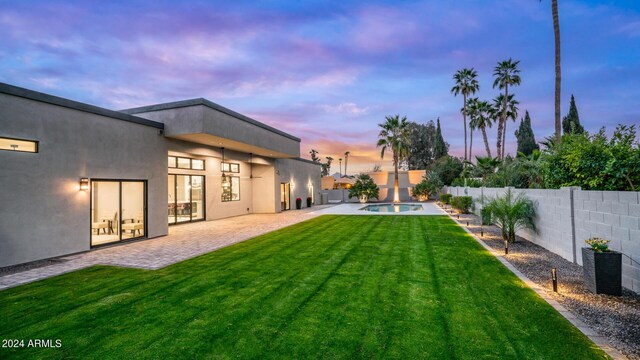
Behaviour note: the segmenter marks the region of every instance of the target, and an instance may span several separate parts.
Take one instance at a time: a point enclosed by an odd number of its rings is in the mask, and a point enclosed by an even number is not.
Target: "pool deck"
[[[368,205],[376,205],[374,204],[347,203],[315,211],[310,213],[314,215],[380,215],[384,216],[403,215],[411,215],[415,216],[422,215],[446,215],[448,214],[432,202],[418,202],[416,203],[401,203],[404,205],[421,205],[424,210],[408,211],[398,213],[390,212],[378,212],[359,210]]]

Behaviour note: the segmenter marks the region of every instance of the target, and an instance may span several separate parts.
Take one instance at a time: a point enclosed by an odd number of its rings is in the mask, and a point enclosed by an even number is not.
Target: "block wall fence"
[[[595,236],[610,239],[609,248],[622,253],[622,286],[640,294],[640,192],[618,191],[585,191],[576,186],[558,189],[510,189],[515,194],[523,193],[536,204],[537,215],[535,221],[538,232],[528,230],[518,232],[518,235],[555,253],[570,261],[582,265],[581,248],[586,246],[585,240]],[[489,188],[445,187],[443,192],[458,196],[472,196],[475,204],[474,213],[479,214],[483,206],[481,198],[487,200],[504,194],[508,188]]]

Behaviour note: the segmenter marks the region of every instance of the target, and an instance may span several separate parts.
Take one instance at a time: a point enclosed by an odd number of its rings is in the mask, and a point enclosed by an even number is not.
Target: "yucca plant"
[[[536,214],[534,204],[531,200],[525,197],[522,193],[515,196],[509,189],[505,195],[497,198],[491,199],[484,209],[490,213],[492,222],[502,230],[502,234],[503,240],[512,243],[516,241],[515,235],[518,230],[529,229],[536,230],[534,219]]]

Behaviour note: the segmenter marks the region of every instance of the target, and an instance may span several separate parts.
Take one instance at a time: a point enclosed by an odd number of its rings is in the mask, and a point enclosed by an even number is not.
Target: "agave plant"
[[[534,219],[536,214],[533,202],[521,193],[516,196],[509,189],[504,196],[495,198],[489,201],[485,208],[489,213],[491,217],[491,221],[502,230],[502,234],[503,240],[512,243],[516,241],[516,232],[525,229],[529,229],[536,230]]]

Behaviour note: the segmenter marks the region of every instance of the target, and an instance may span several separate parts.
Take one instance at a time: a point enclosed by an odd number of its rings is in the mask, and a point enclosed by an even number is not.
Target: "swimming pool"
[[[358,210],[374,212],[391,212],[395,213],[413,211],[423,210],[422,205],[408,204],[377,204],[373,205],[368,205]]]

